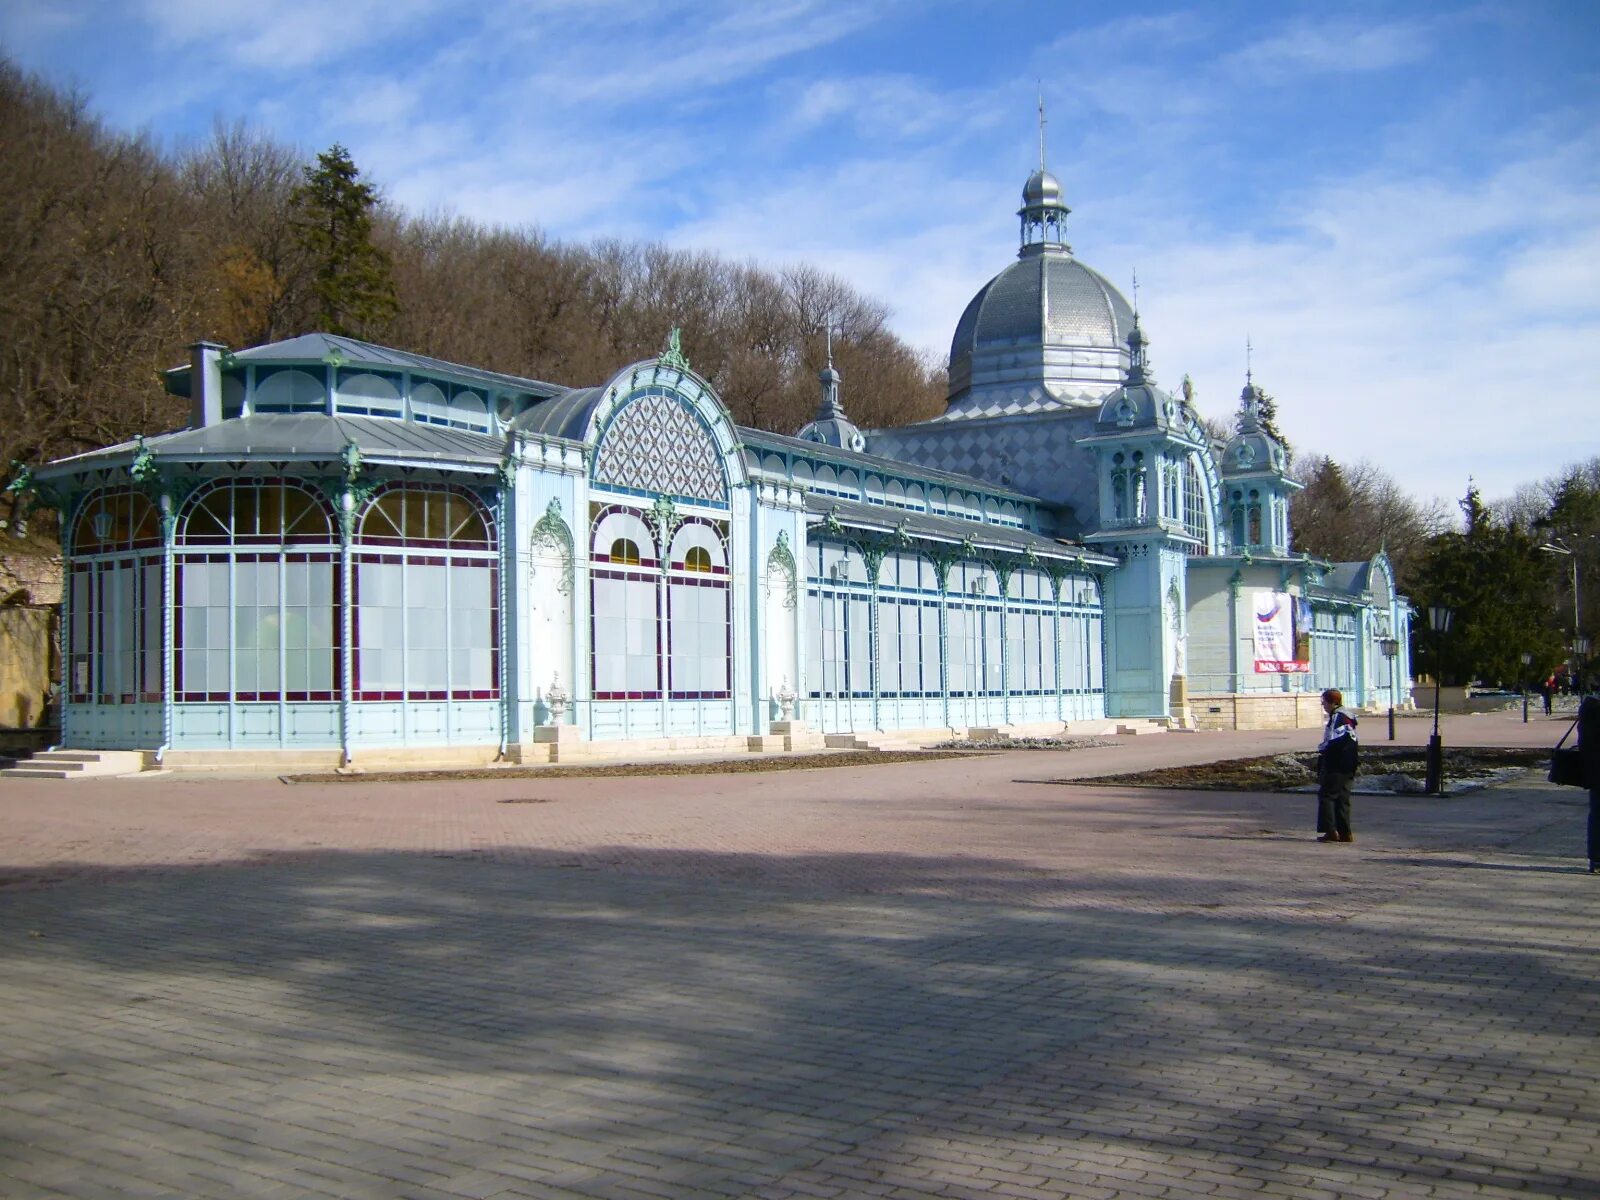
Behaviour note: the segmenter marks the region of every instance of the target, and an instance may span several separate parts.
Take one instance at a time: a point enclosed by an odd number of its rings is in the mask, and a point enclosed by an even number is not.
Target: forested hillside
[[[658,352],[670,327],[681,326],[684,353],[720,392],[738,422],[791,433],[814,413],[829,323],[850,415],[863,426],[893,425],[934,415],[942,408],[944,373],[887,330],[887,305],[862,295],[841,280],[801,264],[780,272],[650,244],[567,245],[546,238],[535,223],[509,230],[444,216],[410,214],[388,205],[341,151],[311,157],[238,126],[219,125],[208,143],[178,154],[104,127],[89,115],[86,96],[66,94],[0,61],[0,393],[0,461],[36,462],[184,424],[185,404],[163,394],[160,372],[184,360],[186,344],[207,337],[238,348],[337,324],[344,333],[446,359],[571,385],[596,384],[621,365]],[[365,257],[337,205],[366,195]],[[354,276],[368,301],[340,308],[329,296]],[[348,178],[330,178],[330,168],[342,165]]]

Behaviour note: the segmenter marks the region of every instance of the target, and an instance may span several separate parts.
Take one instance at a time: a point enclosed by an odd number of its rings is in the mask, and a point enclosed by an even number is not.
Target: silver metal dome
[[[1030,176],[1023,187],[1022,200],[1025,208],[1043,204],[1057,204],[1061,201],[1062,193],[1061,185],[1054,175],[1041,168]]]
[[[972,299],[960,320],[951,344],[949,417],[1094,404],[1123,381],[1128,365],[1127,339],[1135,320],[1128,301],[1106,278],[1059,249],[1028,246],[1022,257],[995,277]]]

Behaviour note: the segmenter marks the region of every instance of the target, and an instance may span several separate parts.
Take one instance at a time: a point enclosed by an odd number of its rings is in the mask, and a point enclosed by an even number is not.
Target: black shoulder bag
[[[1588,787],[1583,763],[1579,748],[1564,748],[1564,743],[1577,727],[1576,719],[1552,751],[1551,764],[1548,779],[1552,784],[1581,787]]]

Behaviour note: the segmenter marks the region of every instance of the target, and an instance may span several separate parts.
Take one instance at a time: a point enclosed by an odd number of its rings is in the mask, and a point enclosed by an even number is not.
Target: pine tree
[[[1412,599],[1420,613],[1436,603],[1448,606],[1454,614],[1450,633],[1441,637],[1418,629],[1424,666],[1442,674],[1446,685],[1480,680],[1513,684],[1521,678],[1520,654],[1526,650],[1539,664],[1559,662],[1561,650],[1549,605],[1548,568],[1537,548],[1539,540],[1515,527],[1499,523],[1483,503],[1476,487],[1472,485],[1459,503],[1465,518],[1463,531],[1445,533],[1431,539],[1419,565]]]
[[[1275,398],[1263,389],[1257,389],[1258,398],[1257,403],[1258,418],[1264,432],[1281,445],[1288,460],[1293,461],[1293,447],[1278,425]]]
[[[294,191],[298,235],[311,262],[317,326],[330,333],[367,337],[376,336],[398,311],[390,255],[373,241],[373,215],[378,203],[377,190],[360,180],[360,172],[344,147],[337,144],[318,156],[316,167],[304,167],[304,183]]]

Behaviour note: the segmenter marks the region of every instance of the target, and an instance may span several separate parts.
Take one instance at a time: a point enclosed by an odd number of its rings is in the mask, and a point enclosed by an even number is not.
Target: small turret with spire
[[[1133,323],[1126,339],[1129,355],[1129,363],[1124,382],[1124,387],[1155,383],[1154,374],[1148,358],[1148,340],[1142,329],[1138,304],[1138,283],[1136,273],[1132,277],[1133,313]]]
[[[1039,169],[1028,178],[1023,189],[1022,208],[1017,211],[1021,222],[1019,258],[1048,252],[1070,254],[1071,250],[1065,239],[1065,220],[1071,210],[1061,199],[1062,191],[1060,183],[1046,168],[1045,147],[1045,110],[1041,91],[1039,102]]]
[[[843,408],[840,397],[841,375],[834,365],[831,347],[832,324],[827,327],[827,363],[818,376],[821,387],[821,397],[816,416],[798,431],[796,437],[859,452],[865,448],[865,440],[858,427],[850,421]]]

